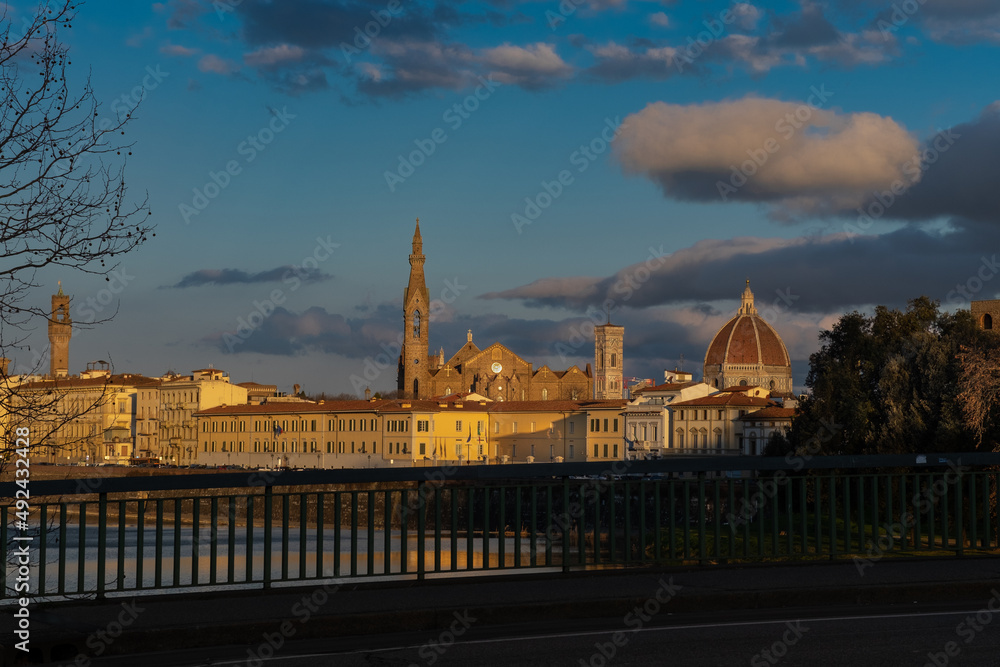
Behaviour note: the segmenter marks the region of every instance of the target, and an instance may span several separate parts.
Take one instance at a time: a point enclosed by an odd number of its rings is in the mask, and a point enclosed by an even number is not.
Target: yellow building
[[[162,462],[181,465],[198,462],[199,442],[195,413],[213,407],[223,405],[242,405],[248,402],[248,388],[230,383],[228,375],[223,370],[208,368],[192,371],[192,375],[182,376],[171,374],[161,377],[159,385],[159,406],[146,418],[158,419],[158,441],[147,446],[141,443],[139,448],[156,452]]]
[[[247,467],[336,468],[391,467],[609,460],[624,459],[622,401],[579,401],[493,402],[476,395],[454,395],[438,400],[386,399],[308,402],[279,402],[256,405],[217,406],[194,413],[198,424],[198,462],[214,466],[235,465]]]
[[[21,384],[14,400],[25,414],[32,413],[32,442],[43,446],[39,453],[44,461],[53,463],[126,464],[134,454],[137,396],[139,391],[156,387],[157,380],[139,375],[123,374],[112,375],[103,362],[94,362],[81,376],[56,378]]]

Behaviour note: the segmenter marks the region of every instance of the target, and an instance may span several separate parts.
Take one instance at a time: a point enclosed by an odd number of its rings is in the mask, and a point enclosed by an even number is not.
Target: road
[[[454,621],[445,632],[396,634],[391,632],[363,637],[295,642],[272,634],[270,644],[264,636],[248,637],[246,645],[94,660],[95,667],[177,667],[228,666],[309,667],[333,665],[347,667],[397,667],[499,665],[598,667],[614,665],[781,666],[870,665],[891,666],[1000,665],[1000,618],[995,619],[988,600],[966,600],[942,605],[911,605],[906,607],[824,608],[821,604],[808,609],[669,614],[666,609],[644,621],[641,615],[581,621],[556,619],[542,624],[477,627],[475,619],[456,612]],[[1000,609],[1000,599],[991,603]]]

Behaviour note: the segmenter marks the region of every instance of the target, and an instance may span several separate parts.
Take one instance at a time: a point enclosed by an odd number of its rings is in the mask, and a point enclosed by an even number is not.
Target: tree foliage
[[[813,393],[803,404],[791,432],[790,440],[796,447],[825,430],[829,432],[823,440],[823,452],[833,454],[862,454],[975,450],[972,428],[963,411],[960,390],[962,349],[978,349],[991,344],[994,334],[979,329],[969,311],[941,312],[938,302],[924,296],[910,301],[905,311],[878,306],[870,316],[855,312],[844,314],[832,329],[820,333],[821,349],[810,357],[810,369],[806,383]]]

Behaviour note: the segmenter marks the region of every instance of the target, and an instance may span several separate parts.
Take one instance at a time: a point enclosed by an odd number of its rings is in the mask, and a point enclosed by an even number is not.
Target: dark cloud
[[[913,159],[910,174],[903,182],[909,189],[899,197],[886,190],[871,194],[861,209],[880,217],[909,220],[928,220],[940,217],[953,216],[983,222],[1000,223],[1000,199],[997,195],[997,186],[1000,181],[1000,163],[996,160],[1000,152],[1000,103],[994,103],[975,120],[954,127],[936,134],[924,142],[918,159]],[[918,175],[920,180],[913,184],[913,178]]]
[[[253,273],[237,269],[204,269],[192,272],[186,275],[177,283],[170,288],[184,288],[211,285],[246,284],[284,281],[291,282],[296,280],[307,284],[320,282],[334,277],[317,269],[311,269],[288,266],[281,266],[269,270]]]
[[[985,284],[976,298],[991,298],[1000,291],[1000,259],[988,249],[1000,248],[1000,228],[989,224],[955,221],[951,231],[906,227],[881,235],[868,235],[849,221],[840,232],[821,238],[707,240],[663,257],[627,267],[607,278],[544,279],[506,291],[485,294],[480,298],[518,300],[531,307],[567,308],[578,311],[601,312],[605,307],[634,309],[695,304],[694,309],[703,312],[705,303],[738,299],[745,278],[750,276],[760,310],[820,313],[840,312],[873,304],[900,306],[921,293],[940,300],[952,307],[963,301],[955,286],[967,284],[985,263],[997,282]]]
[[[786,17],[775,17],[773,24],[773,35],[768,41],[775,46],[785,48],[800,48],[833,43],[841,39],[841,34],[833,24],[828,21],[824,15],[822,6],[815,4],[805,4],[800,12]]]
[[[353,45],[358,29],[363,33],[367,24],[382,16],[385,26],[378,26],[378,40],[386,37],[428,39],[438,36],[438,30],[419,5],[403,2],[403,12],[395,16],[389,15],[384,0],[283,0],[276,2],[265,0],[243,0],[236,9],[243,21],[243,39],[252,47],[279,44],[292,44],[308,49],[319,49],[338,46],[343,42]]]

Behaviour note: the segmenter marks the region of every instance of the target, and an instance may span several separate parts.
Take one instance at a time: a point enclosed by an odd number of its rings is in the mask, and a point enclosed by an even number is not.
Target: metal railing
[[[0,484],[0,558],[6,565],[0,578],[1,597],[50,597],[212,587],[261,587],[312,580],[441,576],[533,568],[560,569],[645,566],[655,564],[855,558],[869,563],[888,555],[922,555],[994,552],[1000,547],[997,494],[1000,454],[959,454],[914,456],[816,457],[809,460],[748,457],[683,458],[607,463],[318,471],[274,471],[32,482],[29,524],[17,527],[14,483]]]

